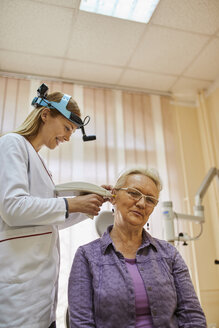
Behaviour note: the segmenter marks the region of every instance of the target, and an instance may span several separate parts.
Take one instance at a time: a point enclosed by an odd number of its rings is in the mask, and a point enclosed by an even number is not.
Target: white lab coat
[[[48,172],[38,154],[27,140],[18,134],[10,133],[0,138],[0,328],[47,328],[54,321],[57,302],[57,295],[59,268],[59,240],[58,227],[65,227],[79,222],[87,218],[84,214],[80,213],[71,214],[68,219],[65,219],[66,207],[63,198],[55,198],[54,185]]]

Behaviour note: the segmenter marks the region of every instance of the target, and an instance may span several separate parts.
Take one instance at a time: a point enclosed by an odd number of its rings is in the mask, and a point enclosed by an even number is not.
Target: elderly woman
[[[79,248],[75,256],[69,279],[69,308],[70,324],[72,328],[86,327],[107,328],[157,328],[174,328],[178,327],[195,328],[206,328],[206,321],[193,287],[186,264],[174,246],[164,241],[153,238],[143,229],[158,202],[159,193],[161,189],[161,181],[155,170],[147,169],[134,169],[125,172],[118,180],[113,191],[114,196],[112,202],[114,206],[114,225],[109,227],[102,237],[90,243]]]

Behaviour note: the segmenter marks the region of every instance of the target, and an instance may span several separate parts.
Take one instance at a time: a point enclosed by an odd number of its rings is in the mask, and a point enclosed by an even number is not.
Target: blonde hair
[[[42,111],[47,107],[41,106],[43,107],[38,107],[32,110],[20,127],[19,127],[15,130],[13,132],[21,135],[27,137],[33,137],[37,135],[39,131],[39,129],[42,123],[41,115]],[[71,98],[70,99],[66,108],[70,111],[79,116],[80,118],[81,114],[81,113],[76,101]],[[54,92],[47,96],[48,101],[60,102],[64,94],[60,92]],[[52,117],[58,117],[56,116],[62,115],[59,111],[55,109],[51,109],[50,113]]]
[[[151,179],[152,179],[156,186],[159,192],[162,190],[162,183],[161,179],[157,170],[153,168],[148,168],[139,167],[135,168],[131,168],[127,170],[119,176],[116,183],[114,187],[116,189],[122,188],[125,185],[127,177],[131,175],[138,174],[140,174],[150,178]]]

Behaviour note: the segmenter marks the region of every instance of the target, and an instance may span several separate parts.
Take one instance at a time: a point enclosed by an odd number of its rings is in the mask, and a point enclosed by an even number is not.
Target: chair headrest
[[[114,217],[112,211],[101,211],[98,216],[95,217],[95,224],[97,232],[99,235],[101,237],[105,231],[106,231],[108,226],[113,224],[114,222]]]

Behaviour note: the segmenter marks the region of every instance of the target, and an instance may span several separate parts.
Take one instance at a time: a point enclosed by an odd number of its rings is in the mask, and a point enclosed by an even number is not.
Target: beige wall
[[[166,110],[163,109],[163,118],[164,124],[170,128],[164,129],[167,154],[167,159],[171,197],[174,202],[174,211],[187,214],[193,214],[194,196],[207,172],[211,167],[215,167],[219,168],[219,150],[217,146],[219,139],[219,90],[217,90],[206,98],[203,93],[197,96],[197,107],[190,107],[179,105],[174,105],[166,106]],[[206,315],[208,324],[215,323],[219,326],[219,266],[214,264],[214,260],[219,258],[219,241],[218,237],[219,227],[219,212],[218,205],[219,193],[217,177],[215,177],[205,195],[203,199],[203,204],[205,208],[205,220],[203,233],[199,239],[193,242],[190,242],[188,246],[180,246],[181,252],[190,268],[193,281]],[[192,223],[188,223],[184,221],[181,224],[180,228],[195,235],[199,233],[199,225]]]
[[[209,190],[206,202],[206,219],[206,231],[203,239],[203,243],[205,242],[206,247],[203,246],[199,253],[200,258],[204,258],[208,260],[203,262],[200,260],[201,265],[200,266],[202,286],[201,290],[204,308],[206,308],[206,313],[208,317],[208,321],[216,322],[219,327],[219,265],[212,266],[212,262],[215,258],[219,259],[219,241],[218,237],[219,227],[219,180],[215,179]],[[219,88],[206,97],[202,94],[199,95],[198,100],[198,106],[199,126],[201,133],[201,143],[203,154],[205,170],[206,169],[211,166],[215,166],[219,169],[219,151],[218,147],[219,135]]]

